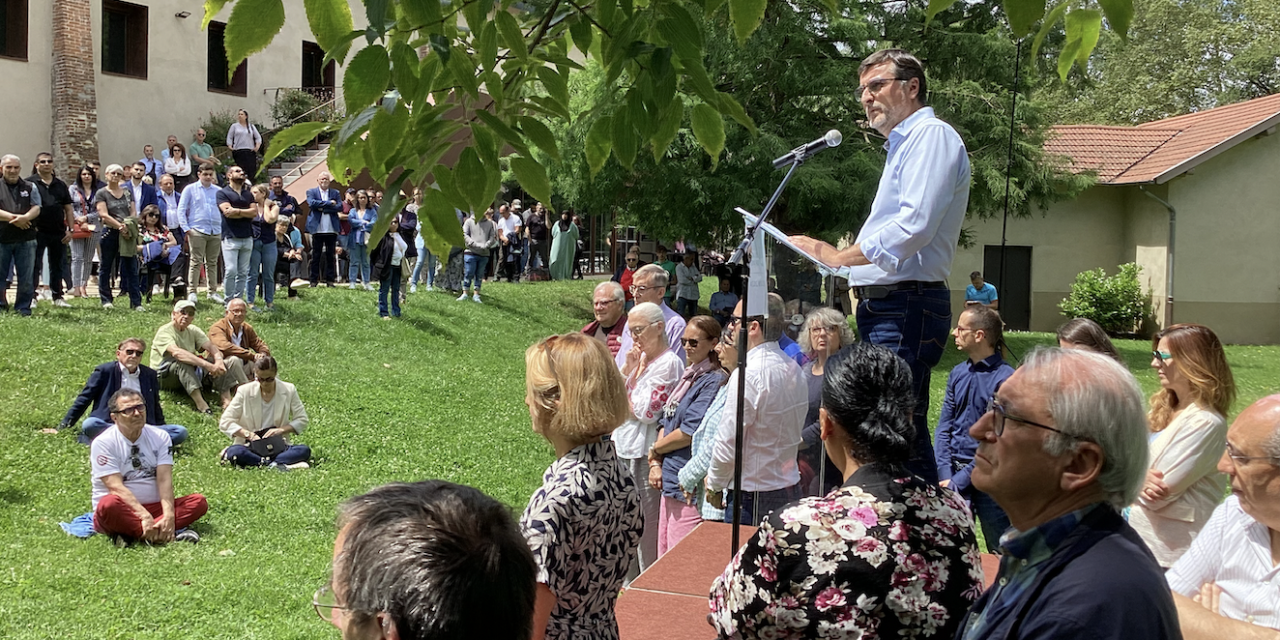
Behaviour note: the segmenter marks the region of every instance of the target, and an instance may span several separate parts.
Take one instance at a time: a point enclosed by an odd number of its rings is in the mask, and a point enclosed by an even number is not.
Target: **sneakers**
[[[41,289],[39,292],[40,299],[47,301],[51,301],[53,298],[51,289]]]
[[[415,283],[410,286],[409,294],[410,293],[417,293],[417,284]]]
[[[460,301],[464,301],[468,299],[468,295],[464,292],[455,300]]]
[[[153,296],[157,295],[161,295],[163,293],[163,289],[161,285],[155,283],[152,290],[152,294]]]
[[[287,468],[291,470],[306,469],[310,468],[309,462],[304,461],[283,465]]]
[[[197,294],[193,291],[188,295],[186,299],[194,304],[198,302]]]
[[[220,305],[226,305],[226,300],[221,294],[215,293],[209,294],[209,299],[216,303]]]
[[[481,299],[478,293],[476,293],[472,296],[472,300],[476,303],[482,303]]]
[[[58,299],[53,301],[53,306],[59,308],[69,308],[72,306],[63,299]]]
[[[365,283],[364,285],[364,289],[368,291],[372,291],[374,290],[373,286],[369,283]]]
[[[357,285],[355,282],[351,282],[348,287],[348,289],[353,290],[357,289]]]
[[[136,312],[146,312],[147,310],[144,306],[140,305],[132,309]]]
[[[426,286],[426,290],[427,292],[431,292],[435,290],[434,288],[431,284],[427,284]]]
[[[177,541],[189,542],[194,544],[200,542],[200,537],[197,532],[189,528],[178,531],[175,535],[174,540]]]
[[[106,302],[102,303],[102,308],[107,309],[112,309],[113,307],[113,303],[111,302]]]

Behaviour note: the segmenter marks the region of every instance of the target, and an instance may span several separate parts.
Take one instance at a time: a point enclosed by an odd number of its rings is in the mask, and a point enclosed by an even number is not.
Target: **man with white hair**
[[[1222,637],[1243,640],[1280,638],[1280,590],[1275,586],[1280,563],[1280,428],[1280,395],[1271,395],[1255,402],[1240,413],[1228,431],[1226,450],[1217,468],[1230,476],[1232,495],[1216,509],[1188,550],[1165,575],[1171,587],[1184,637],[1190,640],[1215,640]]]
[[[21,177],[22,168],[20,158],[12,154],[6,154],[0,160],[4,183],[0,187],[0,275],[0,280],[7,280],[11,272],[17,268],[17,292],[15,307],[22,316],[30,316],[35,293],[34,269],[37,239],[37,230],[35,222],[40,213],[42,201],[39,191],[33,184]],[[0,287],[0,311],[8,310],[5,282]]]
[[[972,607],[956,640],[999,638],[1156,640],[1181,638],[1176,612],[1159,564],[1119,511],[1134,501],[1145,478],[1148,462],[1144,398],[1134,377],[1114,360],[1095,353],[1054,348],[1031,351],[1024,363],[993,395],[987,412],[969,431],[978,442],[971,478],[974,487],[990,495],[1007,514],[1012,526],[1001,538],[1002,559],[996,582]]]
[[[311,287],[318,287],[323,274],[325,285],[332,287],[337,278],[336,269],[336,255],[337,235],[340,228],[339,214],[343,212],[342,197],[338,190],[330,187],[332,176],[327,172],[322,172],[318,179],[318,187],[306,190],[306,200],[309,210],[305,231],[312,237],[312,250],[310,272]]]
[[[605,281],[596,286],[593,295],[593,312],[595,320],[584,327],[581,332],[606,344],[612,355],[617,356],[626,324],[624,319],[625,297],[622,287],[617,282]]]
[[[635,271],[630,288],[635,304],[650,302],[658,305],[663,313],[668,342],[672,350],[684,361],[685,355],[682,339],[687,324],[683,317],[666,305],[664,297],[668,282],[668,274],[660,265],[650,264]],[[620,339],[619,349],[615,355],[615,361],[621,371],[625,363],[625,359],[633,344],[631,332],[624,330]]]

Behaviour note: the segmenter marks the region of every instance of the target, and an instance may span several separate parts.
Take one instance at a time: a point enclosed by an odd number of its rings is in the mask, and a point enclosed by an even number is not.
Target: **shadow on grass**
[[[28,493],[11,488],[0,489],[0,504],[11,505],[17,505],[26,504],[31,502],[31,497]]]

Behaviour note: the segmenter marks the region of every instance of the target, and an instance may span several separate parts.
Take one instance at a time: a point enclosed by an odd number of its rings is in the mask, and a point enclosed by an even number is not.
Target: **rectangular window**
[[[147,75],[148,59],[148,7],[115,0],[103,0],[102,9],[103,20],[102,33],[102,69],[103,73],[123,75],[145,79]]]
[[[241,62],[232,75],[228,76],[228,60],[225,49],[224,42],[225,23],[215,22],[210,22],[208,29],[207,54],[207,86],[209,91],[227,93],[242,96],[247,96],[247,60]]]
[[[0,0],[0,57],[27,60],[27,10],[28,0]]]
[[[325,53],[317,43],[302,41],[302,72],[301,85],[303,90],[308,92],[323,101],[332,100],[335,84],[335,76],[336,62],[332,60],[324,64]]]

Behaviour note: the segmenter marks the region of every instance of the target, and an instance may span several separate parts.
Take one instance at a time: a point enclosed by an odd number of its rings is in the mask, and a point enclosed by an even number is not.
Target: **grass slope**
[[[379,321],[373,293],[340,289],[304,291],[305,300],[283,303],[277,313],[253,315],[250,319],[281,361],[280,377],[297,385],[312,422],[300,440],[314,447],[315,468],[286,474],[219,467],[215,456],[228,442],[212,420],[194,413],[185,397],[164,396],[167,419],[192,430],[175,463],[176,490],[206,494],[211,512],[195,527],[205,537],[200,544],[118,550],[100,535],[83,542],[63,534],[56,524],[88,510],[90,492],[87,450],[66,433],[51,437],[38,431],[58,423],[94,365],[112,358],[114,343],[127,336],[150,338],[169,315],[159,299],[149,312],[103,311],[89,301],[75,301],[73,310],[39,308],[31,320],[0,314],[0,469],[0,638],[154,638],[179,635],[202,638],[314,638],[334,635],[310,610],[310,594],[327,579],[333,540],[334,507],[343,499],[385,482],[438,477],[475,486],[519,510],[538,485],[553,453],[529,428],[523,397],[523,352],[528,345],[549,334],[576,330],[590,319],[590,282],[485,285],[485,305],[457,301],[442,292],[413,294],[400,321]],[[1228,349],[1241,391],[1237,409],[1276,388],[1278,350],[1270,346]],[[1119,345],[1148,392],[1157,384],[1149,368],[1149,344],[1132,342]],[[949,368],[961,359],[951,350],[932,378],[934,424]],[[1009,340],[1017,353],[1052,340],[1046,334],[1017,334]],[[196,323],[207,329],[221,311],[202,301]],[[715,285],[704,281],[703,303]]]

